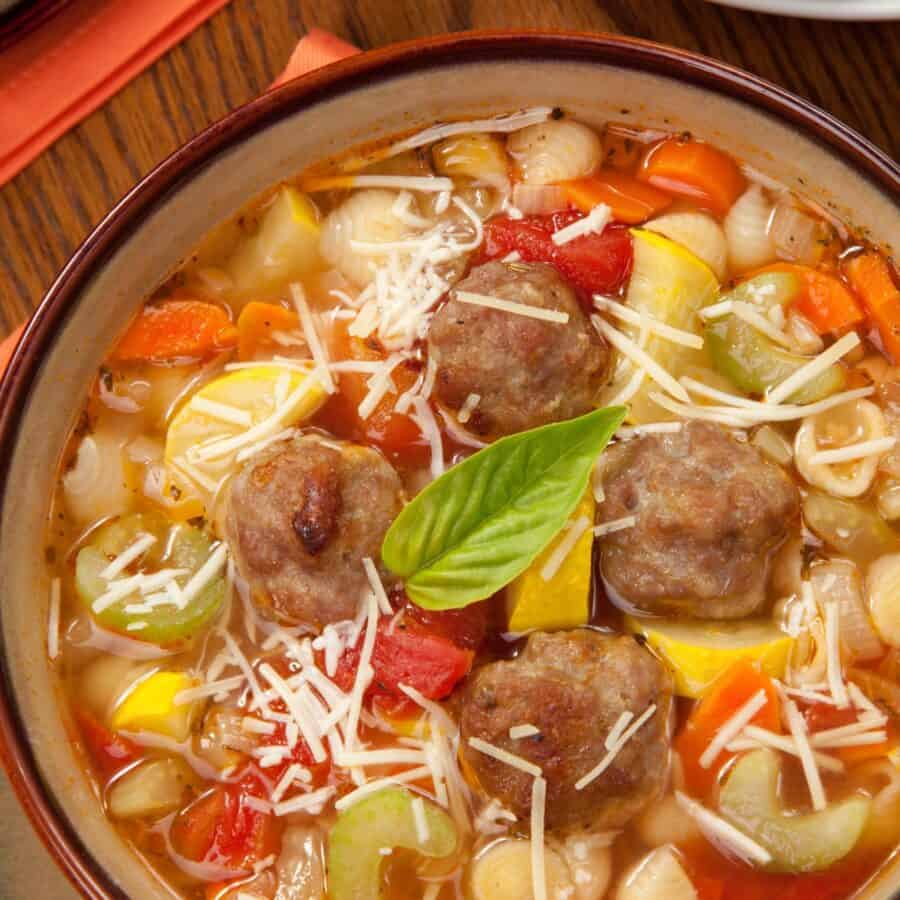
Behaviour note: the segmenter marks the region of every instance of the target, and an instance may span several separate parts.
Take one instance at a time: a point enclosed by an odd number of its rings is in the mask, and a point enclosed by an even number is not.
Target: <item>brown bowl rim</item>
[[[242,140],[248,133],[325,99],[350,92],[357,86],[442,65],[528,58],[545,61],[589,61],[672,77],[748,103],[777,116],[843,155],[854,167],[893,196],[900,199],[900,167],[886,153],[827,112],[773,84],[727,64],[690,52],[634,38],[602,33],[519,31],[478,31],[414,40],[363,53],[324,67],[273,90],[235,110],[187,142],[147,174],[103,218],[63,267],[26,327],[0,385],[0,501],[5,500],[9,465],[23,408],[43,357],[84,285],[122,239],[138,227],[157,201],[215,156]],[[0,646],[0,756],[20,802],[41,840],[77,890],[91,900],[128,899],[90,854],[43,782],[15,703],[5,650]]]

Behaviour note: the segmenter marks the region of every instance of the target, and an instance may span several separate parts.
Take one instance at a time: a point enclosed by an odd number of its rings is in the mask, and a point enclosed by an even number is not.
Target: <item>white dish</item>
[[[900,19],[900,2],[896,0],[711,0],[717,4],[758,12],[805,18],[848,21],[881,20]]]

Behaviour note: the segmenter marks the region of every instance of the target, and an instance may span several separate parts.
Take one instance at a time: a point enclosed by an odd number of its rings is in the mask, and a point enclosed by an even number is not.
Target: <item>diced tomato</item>
[[[364,373],[340,373],[338,380],[338,390],[315,416],[315,423],[331,433],[349,439],[363,441],[379,447],[391,458],[408,465],[424,465],[430,460],[430,451],[419,427],[409,415],[396,412],[394,406],[399,395],[413,386],[420,374],[419,368],[409,361],[396,366],[391,375],[397,392],[388,393],[365,420],[360,417],[358,407],[370,391],[367,382],[371,375]],[[339,360],[379,361],[386,358],[386,354],[375,345],[347,334],[346,324],[338,322],[334,328],[331,345],[332,359]]]
[[[312,784],[323,784],[331,768],[330,758],[317,763],[311,749],[302,736],[299,736],[289,756],[276,765],[266,768],[266,775],[274,782],[278,782],[292,764],[298,764],[310,771],[312,778]],[[287,723],[277,722],[273,734],[260,736],[260,745],[283,746],[287,744]],[[269,704],[271,709],[278,714],[288,712],[282,700],[275,700]]]
[[[723,151],[709,144],[696,140],[677,137],[664,140],[650,148],[640,166],[638,177],[665,191],[690,198],[699,205],[707,207],[718,216],[724,216],[745,188],[747,182],[733,158]]]
[[[261,811],[247,802],[248,797],[266,798],[267,791],[259,775],[248,768],[237,783],[216,786],[199,797],[177,815],[173,822],[170,836],[175,850],[192,861],[213,863],[236,869],[247,869],[253,864],[280,850],[281,826],[273,814]]]
[[[91,758],[105,778],[109,778],[141,757],[141,749],[130,740],[108,729],[86,710],[78,709],[75,715],[86,748]]]
[[[238,332],[224,308],[208,302],[189,299],[170,299],[162,302],[145,305],[114,349],[111,357],[118,362],[168,362],[185,359],[202,359],[235,345],[238,341]]]
[[[482,601],[463,608],[438,611],[425,609],[406,600],[404,616],[405,620],[417,623],[425,630],[433,634],[442,636],[461,648],[477,651],[485,637],[488,625],[488,601]]]
[[[665,192],[628,174],[614,170],[600,170],[592,176],[562,183],[563,190],[568,200],[577,208],[586,213],[599,204],[605,204],[611,208],[614,220],[630,224],[641,223],[671,205],[673,198]]]
[[[429,699],[441,699],[449,695],[455,686],[471,669],[474,653],[457,645],[444,636],[430,632],[416,622],[406,623],[402,620],[392,623],[393,616],[383,616],[379,622],[372,657],[374,677],[366,695],[373,700],[377,697],[383,708],[396,709],[396,705],[388,702],[392,698],[405,700],[406,696],[399,688],[401,684],[413,687]],[[343,690],[349,690],[353,683],[359,662],[360,644],[343,652],[334,680]]]
[[[719,730],[737,710],[761,689],[766,693],[767,703],[750,721],[758,726],[780,734],[779,698],[773,681],[748,660],[742,659],[736,662],[713,683],[694,709],[682,731],[677,735],[674,744],[680,756],[687,790],[701,798],[707,798],[721,769],[734,755],[723,750],[709,768],[700,765],[700,758]]]
[[[484,240],[476,263],[503,257],[516,250],[525,262],[543,262],[554,266],[564,278],[585,295],[597,293],[609,295],[618,293],[630,276],[633,260],[632,239],[625,228],[618,226],[608,226],[599,234],[587,234],[557,246],[553,241],[552,234],[582,218],[583,214],[575,209],[544,215],[527,216],[519,221],[499,216],[486,223]]]
[[[803,701],[799,701],[799,705],[810,732],[826,730],[850,724],[857,720],[857,713],[853,707],[840,708],[831,704],[817,703],[807,704]]]

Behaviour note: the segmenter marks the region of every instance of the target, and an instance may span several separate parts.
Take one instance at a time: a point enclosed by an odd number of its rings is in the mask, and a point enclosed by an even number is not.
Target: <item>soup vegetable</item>
[[[66,694],[73,732],[106,813],[139,855],[182,897],[210,900],[451,900],[849,898],[894,852],[900,837],[900,301],[894,264],[835,217],[699,139],[611,123],[598,131],[554,109],[532,109],[489,120],[446,124],[315,166],[219,227],[142,306],[101,367],[62,464],[47,541],[53,578],[48,648]]]

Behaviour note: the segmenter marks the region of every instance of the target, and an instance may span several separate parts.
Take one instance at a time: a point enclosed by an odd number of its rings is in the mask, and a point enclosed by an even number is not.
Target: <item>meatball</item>
[[[254,457],[233,481],[227,500],[225,531],[240,574],[248,581],[256,606],[288,622],[305,624],[317,629],[328,623],[353,617],[368,582],[361,560],[367,556],[378,562],[383,537],[404,504],[400,476],[378,451],[358,445],[324,440],[315,435],[305,435],[277,445]]]
[[[567,312],[568,322],[561,324],[451,299],[433,316],[428,339],[428,350],[436,365],[435,393],[442,406],[457,412],[473,393],[480,397],[467,426],[484,437],[494,438],[588,413],[606,372],[609,354],[607,345],[590,325],[572,289],[552,267],[543,264],[490,262],[476,268],[456,286],[456,290],[476,293],[531,306]]]
[[[531,804],[532,776],[473,748],[468,739],[476,737],[538,765],[547,781],[546,826],[553,829],[588,828],[598,830],[621,827],[661,791],[667,774],[669,747],[669,712],[672,690],[671,677],[660,661],[633,637],[581,629],[569,632],[532,634],[521,654],[512,660],[495,662],[478,669],[463,694],[460,720],[464,760],[479,789],[500,801],[521,819],[527,820]],[[580,791],[575,785],[606,756],[604,741],[624,711],[638,717],[654,703],[657,709],[622,748],[605,770]],[[540,730],[536,735],[516,740],[509,738],[510,727],[529,723]]]
[[[750,445],[738,441],[721,427],[694,421],[675,433],[648,435],[608,449],[604,469],[604,501],[597,510],[600,522],[635,516],[635,526],[606,535],[600,540],[598,559],[603,578],[613,601],[642,612],[722,619],[740,618],[756,612],[765,601],[769,557],[799,518],[799,492],[787,473]]]

